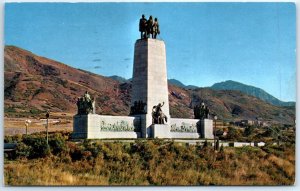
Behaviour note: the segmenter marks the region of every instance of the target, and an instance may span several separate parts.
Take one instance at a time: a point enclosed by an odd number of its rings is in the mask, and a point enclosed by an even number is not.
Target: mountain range
[[[87,90],[96,101],[96,113],[107,115],[128,115],[130,106],[132,84],[130,80],[122,79],[117,76],[110,77],[106,77],[82,70],[73,68],[62,63],[47,58],[41,57],[23,49],[13,46],[6,46],[4,54],[4,74],[5,78],[4,91],[4,104],[6,117],[21,117],[26,115],[37,116],[43,115],[47,109],[52,112],[63,113],[76,114],[76,100]],[[295,106],[280,106],[271,104],[258,98],[236,90],[219,90],[216,88],[191,88],[183,87],[177,84],[169,83],[169,95],[170,113],[172,117],[185,118],[193,118],[193,107],[203,101],[207,104],[213,114],[217,115],[220,120],[231,121],[243,119],[255,119],[258,117],[270,122],[280,124],[294,124],[295,114]]]
[[[263,89],[248,85],[238,82],[230,80],[229,80],[222,82],[213,84],[211,87],[206,87],[215,90],[233,90],[240,91],[248,95],[253,96],[269,103],[278,106],[295,106],[295,102],[285,102],[278,99],[271,95],[265,91]],[[174,79],[170,79],[169,78],[168,83],[182,88],[189,89],[194,89],[199,88],[199,87],[192,85],[185,85],[181,82],[178,80]]]
[[[281,106],[295,106],[295,102],[284,102],[267,93],[267,92],[259,88],[253,86],[247,85],[237,82],[230,80],[227,81],[218,83],[216,83],[210,87],[215,90],[235,90],[240,91],[247,94],[258,98],[274,105]]]

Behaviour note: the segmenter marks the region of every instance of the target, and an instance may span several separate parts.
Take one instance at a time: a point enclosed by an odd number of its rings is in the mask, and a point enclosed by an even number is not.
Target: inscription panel
[[[113,123],[106,122],[105,120],[101,120],[100,125],[100,131],[110,131],[114,132],[123,131],[129,131],[140,132],[140,128],[139,121],[134,125],[134,124],[127,121],[121,120],[122,121],[117,121]]]
[[[186,133],[200,133],[198,130],[200,125],[199,120],[195,119],[189,119],[175,118],[171,118],[170,121],[170,126],[171,126],[170,130],[171,132]]]

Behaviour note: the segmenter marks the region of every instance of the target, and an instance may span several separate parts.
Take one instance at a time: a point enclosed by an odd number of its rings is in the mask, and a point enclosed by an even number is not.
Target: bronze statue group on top
[[[145,17],[145,15],[142,15],[142,18],[140,19],[139,26],[139,30],[141,33],[141,39],[145,39],[150,38],[150,34],[153,39],[156,39],[158,33],[159,35],[160,33],[158,20],[156,17],[153,22],[153,19],[151,15],[148,20]]]

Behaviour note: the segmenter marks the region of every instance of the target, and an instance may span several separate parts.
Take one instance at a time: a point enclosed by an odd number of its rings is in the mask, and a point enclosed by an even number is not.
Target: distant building
[[[245,119],[243,120],[232,122],[230,122],[230,124],[234,124],[233,125],[241,127],[254,126],[265,127],[270,125],[268,123],[261,120],[247,120]]]
[[[247,126],[250,125],[251,126],[255,124],[255,121],[253,120],[241,120],[241,123],[245,125],[243,126]]]

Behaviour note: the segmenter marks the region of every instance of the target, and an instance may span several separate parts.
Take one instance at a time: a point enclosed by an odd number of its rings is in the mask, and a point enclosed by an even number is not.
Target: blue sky
[[[132,75],[134,44],[139,37],[138,23],[142,14],[158,17],[161,31],[159,38],[166,42],[168,78],[175,78],[187,85],[196,85],[202,87],[210,86],[217,82],[232,80],[261,88],[279,99],[286,101],[296,101],[296,16],[294,4],[290,3],[6,3],[5,8],[5,20],[4,39],[6,45],[14,45],[28,50],[39,55],[59,61],[74,67],[84,69],[104,76],[117,75],[130,79]]]

